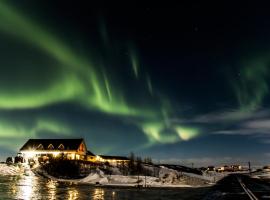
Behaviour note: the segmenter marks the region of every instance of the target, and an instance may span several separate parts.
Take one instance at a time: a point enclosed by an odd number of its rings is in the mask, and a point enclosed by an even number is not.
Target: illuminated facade
[[[127,157],[119,156],[112,156],[102,155],[98,155],[100,156],[96,156],[96,160],[100,162],[104,162],[103,163],[107,162],[113,165],[122,164],[120,163],[125,163],[129,162],[129,159]]]
[[[83,139],[29,139],[23,146],[20,150],[20,152],[26,159],[33,158],[37,159],[42,162],[44,162],[49,159],[53,157],[59,157],[70,160],[88,160],[88,158],[94,157],[96,156],[89,151],[88,151],[85,143]]]
[[[44,163],[48,161],[52,158],[55,158],[71,160],[80,160],[95,163],[103,163],[107,162],[113,165],[122,163],[126,163],[130,160],[126,157],[120,156],[109,156],[103,155],[97,156],[91,152],[87,150],[87,147],[83,139],[29,139],[22,147],[20,150],[20,154],[27,160],[35,160],[41,162],[39,163]]]

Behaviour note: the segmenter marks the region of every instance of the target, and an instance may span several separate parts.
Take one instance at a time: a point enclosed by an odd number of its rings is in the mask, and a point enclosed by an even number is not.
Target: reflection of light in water
[[[79,194],[77,190],[73,188],[71,188],[68,192],[68,200],[74,200],[79,199]]]
[[[23,199],[25,200],[32,199],[33,194],[33,190],[37,187],[38,187],[37,180],[34,176],[23,176],[22,178],[18,180],[18,182],[16,186],[17,191],[15,192],[16,194],[16,198],[19,199]]]
[[[48,198],[51,199],[56,199],[56,183],[57,185],[56,181],[48,180],[46,184],[46,185],[48,192],[48,196],[49,194]]]
[[[16,185],[14,184],[10,186],[12,187],[10,188],[13,195],[17,194],[16,193]]]
[[[114,200],[116,198],[116,194],[114,190],[112,193],[112,200]]]
[[[104,200],[104,190],[101,188],[95,188],[94,193],[93,200]]]

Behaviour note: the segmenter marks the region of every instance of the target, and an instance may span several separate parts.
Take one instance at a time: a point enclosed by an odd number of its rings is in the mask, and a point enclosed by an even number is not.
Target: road
[[[213,200],[217,199],[222,200],[265,200],[269,199],[270,200],[270,181],[268,180],[264,180],[251,178],[247,175],[239,174],[231,174],[218,182],[213,188],[211,192],[203,199],[206,200]]]

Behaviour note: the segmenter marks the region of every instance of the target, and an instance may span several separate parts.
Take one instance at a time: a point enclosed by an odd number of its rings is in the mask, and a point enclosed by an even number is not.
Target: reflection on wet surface
[[[93,200],[104,200],[104,189],[102,188],[95,188],[94,191]]]
[[[159,188],[152,188],[144,189],[130,188],[108,187],[95,187],[91,185],[85,184],[79,184],[61,183],[32,175],[30,176],[0,176],[0,199],[21,199],[26,200],[31,199],[35,200],[44,199],[48,199],[52,200],[57,199],[63,199],[73,200],[82,199],[105,200],[134,200],[151,199],[155,200],[166,199],[170,200],[179,199],[201,199],[206,193],[209,189],[207,188],[173,188],[169,189]]]
[[[48,198],[53,200],[56,199],[56,184],[57,184],[56,182],[51,180],[47,180],[46,185],[47,190],[48,188],[47,192],[48,190]]]

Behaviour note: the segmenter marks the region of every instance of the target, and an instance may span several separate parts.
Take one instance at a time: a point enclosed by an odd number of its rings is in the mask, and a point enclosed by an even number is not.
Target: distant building
[[[207,169],[207,171],[215,171],[215,167],[213,166],[208,166]]]
[[[102,162],[107,162],[114,165],[117,164],[129,162],[129,159],[127,157],[121,156],[114,156],[102,155],[98,155],[100,156],[96,156],[97,161]]]
[[[95,155],[87,150],[86,143],[85,145],[84,139],[29,139],[22,147],[19,152],[26,158],[37,158],[42,161],[50,160],[49,159],[49,158],[56,157],[60,156],[66,159],[73,160],[94,160]]]
[[[235,165],[227,166],[229,165],[225,165],[216,169],[218,170],[216,171],[221,172],[234,172],[241,171],[243,169],[241,165]]]
[[[234,171],[241,171],[242,170],[242,166],[240,165],[233,165],[231,167],[233,172]]]

